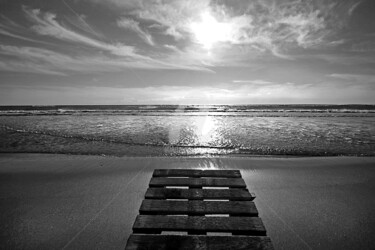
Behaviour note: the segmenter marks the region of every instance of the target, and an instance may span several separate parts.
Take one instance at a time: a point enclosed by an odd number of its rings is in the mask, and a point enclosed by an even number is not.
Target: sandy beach
[[[37,250],[124,249],[134,231],[128,248],[147,248],[167,242],[167,248],[230,248],[269,247],[270,240],[276,250],[335,249],[375,250],[375,0],[273,0],[197,1],[175,0],[90,0],[82,1],[0,0],[0,250],[16,249]],[[149,184],[155,169],[237,170],[233,171],[159,171]],[[200,190],[163,190],[174,186],[186,185]],[[188,237],[154,236],[160,234],[188,234]],[[202,188],[229,189],[207,191]],[[150,189],[143,204],[149,185],[158,189]]]
[[[375,157],[318,157],[314,158],[230,157],[205,158],[163,157],[115,157],[37,154],[0,154],[0,214],[1,218],[0,239],[2,249],[123,249],[126,243],[153,170],[159,168],[239,169],[250,191],[256,194],[255,202],[270,237],[276,249],[375,249],[375,244],[372,239],[375,232],[375,200],[374,196],[375,184]]]

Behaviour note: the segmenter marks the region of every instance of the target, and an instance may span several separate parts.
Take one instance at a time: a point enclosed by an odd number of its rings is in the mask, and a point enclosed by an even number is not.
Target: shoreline
[[[278,155],[278,154],[274,155],[250,154],[208,154],[186,155],[126,155],[104,154],[96,154],[74,153],[64,153],[58,152],[54,153],[42,152],[0,152],[0,157],[4,156],[17,155],[54,155],[59,156],[57,155],[76,156],[90,156],[94,157],[96,156],[101,157],[130,158],[267,158],[265,159],[272,158],[307,158],[375,158],[375,155],[297,155],[289,154],[281,155],[283,154]]]
[[[154,169],[165,168],[239,169],[250,192],[254,192],[256,196],[255,202],[261,218],[276,249],[375,249],[372,237],[375,232],[375,201],[374,197],[375,183],[375,157],[206,157],[202,156],[196,157],[128,157],[88,155],[0,153],[0,240],[8,248],[46,249],[51,248],[78,249],[123,249],[125,245]]]

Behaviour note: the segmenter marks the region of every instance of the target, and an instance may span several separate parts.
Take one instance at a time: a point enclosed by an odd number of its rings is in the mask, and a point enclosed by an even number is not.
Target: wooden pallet
[[[184,249],[205,249],[209,250],[234,249],[273,249],[270,238],[266,236],[266,231],[262,221],[258,216],[258,212],[253,200],[255,196],[249,192],[239,170],[210,170],[158,169],[154,172],[144,199],[142,203],[137,217],[133,226],[133,234],[129,237],[125,250],[143,249],[171,250]]]

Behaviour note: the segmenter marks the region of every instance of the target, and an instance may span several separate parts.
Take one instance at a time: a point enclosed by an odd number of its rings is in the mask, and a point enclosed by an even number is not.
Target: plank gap
[[[228,179],[228,177],[201,177],[199,178],[206,179]],[[196,178],[195,176],[194,178]]]
[[[270,238],[265,236],[214,236],[216,235],[211,236],[205,235],[206,236],[180,235],[150,235],[132,234],[129,238],[128,243],[125,249],[127,250],[142,249],[156,249],[160,250],[183,249],[195,249],[216,250],[239,249],[269,250],[274,250]]]
[[[165,186],[165,188],[170,189],[189,189],[189,186]]]
[[[231,200],[227,199],[203,199],[203,201],[215,201],[224,202],[228,202]]]
[[[206,235],[209,236],[232,236],[232,233],[230,232],[207,232]]]
[[[228,214],[205,214],[206,217],[230,217],[230,215]]]
[[[161,235],[188,235],[188,232],[184,231],[163,231],[162,230]]]
[[[189,232],[188,230],[188,235],[206,235],[206,231],[196,230],[190,230]]]

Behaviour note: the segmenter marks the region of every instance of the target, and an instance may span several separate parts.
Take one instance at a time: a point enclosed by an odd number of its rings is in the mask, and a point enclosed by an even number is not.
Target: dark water
[[[48,106],[0,107],[0,152],[25,152],[83,154],[98,154],[122,156],[155,156],[218,155],[238,154],[245,155],[292,155],[325,156],[342,155],[375,156],[375,105],[253,105],[231,106],[226,105],[188,106],[167,105],[145,106]]]

